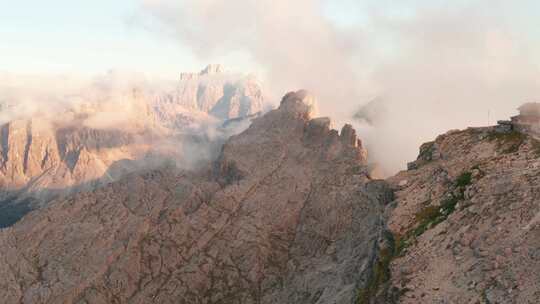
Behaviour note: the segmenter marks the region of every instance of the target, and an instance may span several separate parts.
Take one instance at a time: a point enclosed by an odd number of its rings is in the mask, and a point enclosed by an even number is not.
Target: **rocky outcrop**
[[[2,144],[0,156],[0,203],[3,213],[0,217],[0,227],[9,226],[25,213],[15,210],[27,210],[41,207],[51,199],[61,194],[65,195],[82,190],[88,190],[119,178],[109,169],[122,159],[143,159],[147,146],[135,142],[136,134],[114,130],[100,130],[90,129],[82,126],[58,127],[52,126],[49,122],[37,118],[21,121],[14,121],[3,125],[0,137]],[[137,166],[128,166],[128,171],[135,170]],[[22,208],[16,207],[18,203],[27,207]],[[5,214],[10,214],[7,220]]]
[[[354,303],[358,297],[358,291],[368,285],[385,236],[384,209],[392,194],[384,182],[371,180],[367,175],[365,153],[349,126],[340,133],[331,129],[328,119],[311,119],[309,106],[303,103],[302,92],[288,94],[279,108],[255,120],[247,130],[227,140],[218,159],[210,169],[192,173],[166,169],[133,175],[99,189],[54,202],[44,209],[31,213],[13,227],[0,231],[0,297],[8,303]]]
[[[77,179],[81,181],[96,179],[102,176],[103,172],[90,172],[92,168],[107,166],[115,160],[108,160],[99,153],[103,150],[126,147],[134,142],[133,134],[110,130],[96,130],[83,127],[65,127],[55,128],[46,121],[38,119],[32,119],[21,121],[14,121],[3,125],[0,137],[2,143],[0,158],[0,176],[3,190],[11,190],[24,187],[31,187],[31,184],[40,184],[44,175],[50,175],[54,170],[57,180],[50,180],[47,185],[53,188],[61,188],[72,184],[71,179]],[[92,161],[92,156],[97,161],[105,162],[103,165]],[[85,167],[81,168],[80,161],[85,162]],[[81,174],[86,176],[75,177],[76,174]]]
[[[174,116],[179,114],[183,111],[197,111],[210,114],[211,116],[226,120],[249,116],[263,111],[264,103],[264,99],[261,87],[254,77],[249,76],[247,77],[227,73],[221,65],[210,65],[199,73],[183,73],[178,86],[175,91],[167,94],[160,95],[153,104],[153,108],[159,117],[163,117],[167,121],[174,121]]]
[[[388,225],[395,237],[396,245],[395,257],[390,265],[391,273],[390,288],[392,296],[382,297],[379,303],[387,303],[389,298],[396,297],[400,303],[536,303],[540,296],[540,144],[536,139],[527,134],[516,132],[501,133],[494,127],[450,132],[423,146],[419,158],[409,171],[402,172],[389,179],[396,196]]]

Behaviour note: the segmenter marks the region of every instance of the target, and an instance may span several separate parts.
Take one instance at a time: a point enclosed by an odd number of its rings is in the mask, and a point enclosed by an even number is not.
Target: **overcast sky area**
[[[416,156],[418,145],[450,129],[486,125],[515,114],[515,108],[524,102],[540,100],[540,2],[532,0],[511,1],[493,0],[446,1],[434,0],[393,1],[377,0],[228,0],[107,0],[77,1],[0,0],[0,72],[41,75],[91,75],[103,73],[111,69],[142,73],[151,78],[177,79],[179,72],[199,70],[208,63],[221,63],[233,71],[254,73],[262,79],[269,95],[275,101],[288,90],[307,88],[319,98],[321,114],[333,116],[338,125],[351,120],[353,115],[364,105],[375,99],[380,101],[369,109],[372,125],[355,122],[374,160],[385,164],[387,171],[394,171]]]

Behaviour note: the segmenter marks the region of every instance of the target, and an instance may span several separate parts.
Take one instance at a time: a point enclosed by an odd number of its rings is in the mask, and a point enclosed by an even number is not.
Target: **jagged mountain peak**
[[[312,105],[307,91],[290,92],[283,98],[280,106],[261,117],[255,119],[249,128],[240,135],[232,137],[224,146],[219,161],[219,167],[226,171],[233,169],[234,173],[224,173],[225,176],[233,175],[244,176],[273,162],[286,155],[293,154],[301,154],[299,150],[309,150],[309,155],[315,161],[325,160],[330,162],[339,160],[344,163],[348,163],[353,167],[364,167],[367,163],[367,153],[361,142],[357,137],[356,132],[350,125],[344,126],[342,132],[332,129],[331,121],[328,117],[312,118],[310,114]],[[368,172],[362,169],[362,173]]]
[[[200,72],[200,75],[209,75],[220,74],[225,72],[225,68],[220,64],[210,64],[204,69]]]
[[[210,64],[207,66],[199,72],[197,73],[191,72],[187,72],[181,73],[180,80],[183,81],[193,81],[200,80],[200,78],[208,78],[220,76],[224,76],[227,74],[229,74],[222,64]]]
[[[133,175],[99,189],[56,201],[47,208],[31,214],[13,227],[0,233],[0,275],[11,288],[0,289],[0,296],[7,301],[23,298],[30,303],[45,303],[50,301],[104,303],[115,301],[122,303],[198,303],[202,302],[243,303],[352,303],[356,300],[358,286],[365,286],[377,253],[376,248],[382,244],[384,207],[389,202],[388,187],[369,178],[364,160],[358,157],[358,147],[341,140],[337,130],[331,130],[327,118],[306,119],[306,106],[296,102],[286,102],[281,107],[255,119],[249,128],[226,142],[212,171],[176,172],[169,170],[157,170],[140,175]],[[289,111],[292,104],[299,106],[301,111]],[[61,249],[68,244],[70,250]]]
[[[308,119],[317,115],[317,102],[315,97],[309,91],[305,90],[300,90],[287,93],[283,98],[280,105],[280,109],[284,111],[300,115]]]
[[[220,65],[210,65],[199,73],[185,73],[181,74],[180,81],[175,91],[160,97],[155,107],[164,116],[168,116],[172,108],[180,107],[192,111],[197,111],[209,114],[219,119],[232,119],[252,115],[263,110],[265,102],[261,86],[253,76],[249,75],[245,76],[226,73]]]

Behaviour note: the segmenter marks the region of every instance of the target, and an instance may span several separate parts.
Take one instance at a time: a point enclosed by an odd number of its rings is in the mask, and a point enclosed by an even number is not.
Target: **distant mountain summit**
[[[221,65],[210,65],[198,73],[182,73],[180,77],[180,81],[177,87],[174,91],[159,97],[154,104],[154,110],[160,115],[170,121],[174,121],[173,115],[180,109],[203,112],[219,119],[231,119],[248,116],[263,111],[264,99],[261,87],[255,78],[251,76],[243,76],[227,73]]]
[[[222,141],[246,127],[250,120],[262,111],[264,102],[262,90],[257,81],[252,77],[227,73],[221,65],[210,65],[198,74],[182,74],[176,87],[169,91],[146,91],[136,86],[115,90],[108,88],[114,86],[106,81],[99,83],[100,90],[85,90],[77,93],[84,102],[74,102],[66,105],[59,110],[45,107],[42,111],[35,111],[8,121],[0,127],[0,227],[11,224],[27,211],[40,206],[57,195],[83,190],[88,190],[118,179],[128,173],[172,161],[185,168],[194,167],[215,157]],[[11,113],[23,113],[23,109],[7,97],[0,96],[3,105],[0,109],[0,117],[16,117]],[[40,105],[46,105],[48,101],[45,97]]]
[[[200,74],[203,75],[207,75],[220,74],[225,72],[225,70],[223,66],[219,64],[211,64],[206,67],[206,68],[202,70]]]
[[[185,72],[180,74],[180,80],[183,81],[192,80],[196,80],[202,77],[210,75],[214,75],[223,74],[227,73],[225,69],[222,65],[218,64],[210,64],[205,68],[198,73],[189,72]]]

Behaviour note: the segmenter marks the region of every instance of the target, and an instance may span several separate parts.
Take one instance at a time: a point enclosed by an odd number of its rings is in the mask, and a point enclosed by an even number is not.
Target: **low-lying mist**
[[[156,32],[164,33],[192,48],[194,53],[207,60],[229,53],[242,53],[262,71],[265,83],[275,100],[288,91],[304,87],[319,97],[321,114],[331,116],[339,124],[353,121],[370,151],[371,160],[380,164],[387,175],[405,168],[405,164],[416,157],[419,145],[450,129],[491,124],[512,114],[521,103],[540,99],[539,56],[539,32],[534,27],[539,13],[526,8],[538,6],[534,1],[511,2],[482,0],[446,2],[422,0],[400,4],[383,1],[269,0],[207,1],[143,0],[141,6],[143,13],[159,21],[159,27],[153,27]],[[354,119],[355,114],[375,99],[378,104],[369,111],[370,119]]]
[[[181,84],[180,80],[170,81],[152,81],[137,73],[112,71],[92,78],[83,78],[75,76],[55,76],[45,75],[35,76],[0,73],[0,125],[20,121],[32,121],[33,133],[47,135],[68,132],[72,138],[79,138],[76,149],[91,149],[101,146],[102,151],[109,149],[107,144],[99,143],[107,138],[86,138],[93,133],[85,130],[99,130],[99,134],[125,134],[131,139],[126,144],[131,147],[117,147],[132,155],[141,155],[131,169],[157,167],[174,162],[178,168],[191,170],[206,165],[216,158],[222,144],[227,138],[242,131],[249,126],[249,119],[235,121],[225,125],[223,120],[196,109],[184,108],[181,100],[169,104],[168,98],[176,93]],[[228,83],[241,86],[244,80],[241,75],[229,74],[199,76],[195,81],[204,85]],[[109,154],[119,153],[112,150]]]
[[[89,127],[100,129],[112,128],[133,119],[141,111],[137,107],[140,103],[137,98],[144,95],[150,95],[157,91],[159,87],[155,84],[151,84],[141,76],[134,73],[122,72],[111,72],[91,78],[84,78],[73,75],[54,76],[50,75],[18,75],[6,73],[0,74],[0,103],[2,107],[0,114],[0,125],[15,120],[20,120],[38,117],[60,123],[75,119],[74,115],[84,114],[84,117],[80,117],[81,123]]]

